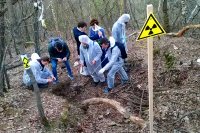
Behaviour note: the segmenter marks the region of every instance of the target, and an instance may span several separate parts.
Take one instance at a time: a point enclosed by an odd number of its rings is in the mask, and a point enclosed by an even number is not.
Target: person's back
[[[53,39],[52,40],[49,44],[48,49],[49,55],[50,53],[50,58],[52,59],[56,59],[56,56],[59,55],[67,55],[68,60],[69,59],[70,53],[69,49],[66,43],[62,40],[60,40],[62,39],[58,37]],[[58,43],[62,44],[62,52],[58,52],[58,50],[56,48],[56,43]]]
[[[125,27],[127,24],[130,18],[130,15],[128,14],[123,14],[114,24],[112,28],[112,35],[116,42],[120,42],[120,43],[124,44],[126,50],[127,52],[126,38],[125,31]]]
[[[125,40],[124,39],[125,35],[122,34],[125,34],[123,30],[122,23],[121,25],[118,21],[116,22],[115,22],[112,28],[112,35],[116,42],[124,43]]]
[[[58,39],[53,39],[51,43],[49,44],[48,51],[50,55],[52,65],[52,69],[53,75],[54,75],[56,79],[53,84],[57,84],[58,80],[57,71],[57,62],[63,62],[66,66],[68,72],[68,76],[72,81],[74,78],[71,72],[71,68],[69,62],[68,62],[70,55],[70,51],[66,43],[58,37],[56,38]]]

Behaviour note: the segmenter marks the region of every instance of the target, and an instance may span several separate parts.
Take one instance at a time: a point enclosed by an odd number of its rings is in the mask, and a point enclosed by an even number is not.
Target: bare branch
[[[35,14],[34,13],[33,11],[30,15],[22,19],[18,24],[20,26],[22,22],[27,20],[28,19]]]

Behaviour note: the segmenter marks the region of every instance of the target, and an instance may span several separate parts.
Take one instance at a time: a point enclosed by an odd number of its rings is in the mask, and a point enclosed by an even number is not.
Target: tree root
[[[187,29],[200,28],[200,24],[197,25],[190,25],[183,28],[180,32],[176,33],[168,33],[165,35],[176,37],[181,37],[185,31],[189,30]]]
[[[120,114],[125,115],[126,113],[126,109],[123,108],[120,104],[120,103],[114,100],[109,99],[105,98],[91,98],[93,99],[88,99],[83,101],[82,104],[86,105],[91,104],[96,104],[101,102],[109,104],[115,107],[120,113]],[[132,122],[136,123],[143,128],[145,127],[145,122],[142,118],[141,120],[140,118],[133,115],[130,115],[129,118]]]

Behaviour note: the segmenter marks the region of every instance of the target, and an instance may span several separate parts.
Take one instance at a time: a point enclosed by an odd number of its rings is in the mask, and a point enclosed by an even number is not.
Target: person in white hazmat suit
[[[94,82],[93,87],[96,87],[100,81],[104,87],[106,85],[105,78],[103,73],[99,74],[98,75],[98,71],[102,68],[101,65],[101,61],[102,51],[98,43],[94,41],[93,41],[86,35],[82,35],[80,36],[79,37],[79,41],[81,42],[80,49],[80,58],[81,66],[84,67],[84,60],[85,60],[88,70],[89,74],[93,77]]]
[[[53,76],[52,72],[45,66],[49,64],[49,58],[48,56],[44,56],[40,58],[37,53],[33,53],[31,57],[32,60],[29,63],[30,66],[32,70],[34,76],[39,88],[46,88],[48,87],[48,83],[52,83],[52,82],[57,79]],[[25,69],[23,76],[23,80],[24,84],[29,85],[31,85],[32,84],[28,75]]]
[[[104,48],[107,50],[107,55],[109,62],[99,71],[99,75],[100,74],[104,73],[104,71],[110,69],[108,74],[107,77],[108,88],[106,88],[104,92],[109,92],[113,87],[114,89],[114,82],[115,74],[118,72],[122,77],[121,83],[128,81],[129,81],[129,79],[124,69],[123,70],[124,59],[122,59],[121,52],[117,45],[115,46],[117,42],[114,41],[116,40],[112,37],[110,37],[109,40],[106,38],[101,39],[100,44]]]
[[[124,44],[124,46],[126,50],[127,51],[128,51],[126,43],[126,38],[127,40],[125,32],[126,31],[125,28],[128,23],[128,22],[130,19],[130,15],[128,14],[123,14],[114,24],[112,28],[112,37],[114,37],[115,41],[115,42],[119,42],[123,44]]]

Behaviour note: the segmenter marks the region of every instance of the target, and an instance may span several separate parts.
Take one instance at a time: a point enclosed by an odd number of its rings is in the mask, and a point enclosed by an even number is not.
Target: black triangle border
[[[158,22],[155,18],[151,12],[144,26],[143,27],[142,31],[145,31],[144,30],[144,29],[146,26],[150,18],[152,17],[159,28],[161,29],[162,33],[160,33],[148,36],[141,38],[140,37],[143,32],[141,32],[138,38],[137,37],[137,41],[147,38],[159,35],[160,34],[166,33],[165,32]]]

